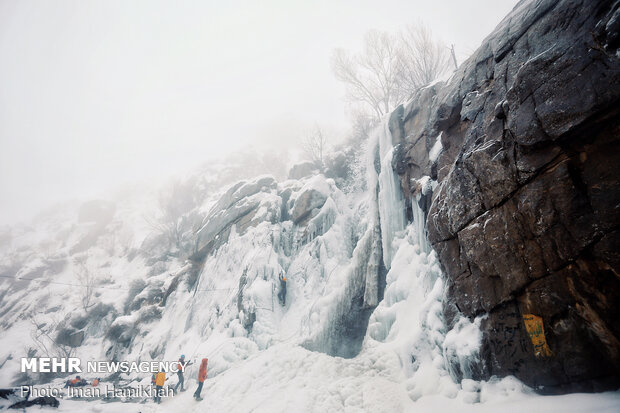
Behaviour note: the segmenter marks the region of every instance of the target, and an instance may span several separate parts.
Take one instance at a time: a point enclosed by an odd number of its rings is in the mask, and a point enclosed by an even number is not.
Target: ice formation
[[[403,230],[406,222],[404,201],[400,185],[392,167],[393,146],[392,141],[392,136],[390,131],[388,122],[384,121],[376,130],[374,139],[378,140],[379,152],[380,170],[378,178],[379,186],[378,196],[379,218],[381,225],[383,252],[384,261],[386,268],[390,268],[393,255],[393,251],[392,242],[397,232]]]
[[[190,359],[209,358],[208,378],[202,403],[192,401],[188,392],[163,403],[164,411],[259,411],[410,411],[416,407],[465,409],[466,403],[483,402],[501,403],[532,399],[526,388],[512,378],[483,384],[472,380],[480,342],[480,320],[461,318],[449,332],[441,313],[444,285],[437,257],[428,242],[421,196],[431,196],[435,184],[428,176],[416,181],[417,192],[411,195],[412,222],[406,222],[405,197],[392,167],[393,141],[386,121],[367,144],[364,181],[350,187],[368,189],[345,194],[332,180],[320,175],[279,182],[269,175],[223,186],[211,181],[197,181],[194,188],[211,188],[183,218],[188,234],[197,234],[190,244],[172,242],[142,218],[155,203],[156,194],[147,191],[117,200],[115,218],[74,223],[76,207],[64,207],[40,219],[33,228],[15,228],[8,243],[2,244],[2,274],[15,274],[23,280],[0,279],[0,320],[3,331],[0,349],[0,388],[20,381],[18,361],[24,354],[43,351],[31,339],[51,324],[66,335],[67,344],[60,347],[85,360],[175,360],[182,353]],[[84,305],[84,282],[74,278],[81,268],[87,268],[92,280],[92,302]],[[129,374],[115,377],[126,386],[149,383],[149,375]],[[288,281],[286,305],[278,303],[279,274],[286,274]],[[186,387],[194,387],[197,368],[194,364],[187,373]],[[188,247],[190,260],[170,251]],[[67,402],[61,408],[80,410],[80,402]],[[431,155],[437,157],[441,149],[439,136]],[[113,411],[115,404],[96,406],[103,411]],[[147,403],[142,411],[158,411]]]

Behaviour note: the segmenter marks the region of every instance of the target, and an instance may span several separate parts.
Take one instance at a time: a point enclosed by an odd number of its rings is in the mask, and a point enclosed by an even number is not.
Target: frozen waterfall
[[[84,342],[74,353],[85,360],[100,359],[172,360],[185,353],[191,358],[209,357],[211,403],[228,412],[230,393],[249,386],[218,387],[219,383],[242,380],[246,371],[258,362],[270,365],[255,377],[261,380],[266,370],[271,380],[259,389],[269,395],[269,385],[286,377],[298,384],[310,379],[313,385],[328,383],[338,389],[333,410],[327,404],[323,410],[343,411],[345,404],[359,410],[366,406],[358,403],[369,391],[349,383],[369,384],[378,377],[387,378],[386,387],[403,393],[399,400],[406,407],[423,396],[440,394],[452,398],[463,391],[458,381],[475,376],[481,321],[462,318],[450,332],[443,318],[442,298],[445,286],[437,256],[429,244],[425,225],[427,204],[435,182],[426,176],[414,182],[415,194],[402,194],[400,177],[394,172],[392,136],[386,119],[366,143],[353,191],[343,191],[335,181],[319,173],[279,182],[269,175],[214,188],[191,213],[203,227],[196,235],[196,251],[193,261],[169,255],[169,239],[150,228],[144,228],[141,210],[129,204],[122,209],[126,212],[91,246],[85,262],[94,270],[111,275],[96,285],[102,288],[96,321],[88,327]],[[44,303],[41,321],[48,322],[58,314],[68,314],[80,298],[65,286],[74,282],[72,244],[68,241],[62,252],[72,259],[53,278],[62,284],[52,284],[46,291],[30,290],[27,304]],[[127,251],[138,250],[132,255],[109,248],[111,240],[122,239],[120,229],[141,234]],[[73,217],[63,224],[77,242],[88,227],[75,226]],[[150,382],[150,375],[130,374],[126,379],[135,385]],[[287,275],[286,301],[279,299],[281,274]],[[27,321],[15,319],[15,329],[32,329]],[[405,202],[411,197],[412,220],[408,223]],[[321,363],[321,369],[306,368],[306,359]],[[378,391],[382,408],[393,399]],[[8,359],[11,351],[0,348],[0,358]],[[254,401],[254,396],[243,393],[239,397]],[[67,322],[83,322],[79,314]],[[408,411],[395,404],[393,411]],[[478,393],[466,392],[473,401]],[[342,397],[352,391],[354,398]]]

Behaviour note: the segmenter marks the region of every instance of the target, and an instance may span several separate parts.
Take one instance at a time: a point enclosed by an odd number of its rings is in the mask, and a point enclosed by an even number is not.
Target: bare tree
[[[327,139],[324,131],[316,124],[314,128],[311,132],[307,133],[302,143],[303,150],[307,157],[321,167],[324,165],[324,156],[327,146]]]
[[[442,43],[433,38],[431,30],[426,26],[422,24],[408,26],[399,33],[400,45],[399,49],[400,53],[399,63],[402,65],[398,73],[400,77],[398,82],[402,95],[406,98],[410,96],[418,89],[430,83],[448,71],[450,67],[450,60],[449,49]]]
[[[386,32],[370,31],[365,38],[364,49],[362,53],[354,56],[342,49],[336,49],[332,56],[332,69],[337,79],[346,84],[348,97],[352,102],[361,102],[367,104],[378,119],[390,111],[400,99],[400,89],[396,83],[399,78],[398,71],[401,67],[397,39]]]
[[[406,99],[421,87],[431,82],[448,70],[448,52],[444,45],[433,39],[430,30],[423,25],[409,27],[395,35],[378,31],[367,32],[362,53],[353,55],[342,49],[337,49],[333,52],[331,63],[335,77],[346,85],[348,98],[353,102],[363,104],[374,113],[375,120],[380,118]]]
[[[350,140],[353,145],[357,147],[368,138],[370,134],[376,125],[378,119],[372,116],[367,110],[358,107],[351,110],[350,117],[352,124]]]
[[[30,315],[30,321],[34,328],[31,332],[31,336],[37,348],[47,357],[61,357],[68,358],[73,356],[75,352],[74,348],[68,345],[60,343],[51,336],[58,327],[60,323],[59,321],[43,322],[37,319],[35,315]]]
[[[182,243],[183,227],[183,215],[188,210],[191,203],[191,194],[181,182],[177,181],[172,186],[170,192],[166,193],[162,192],[159,197],[159,204],[162,215],[161,222],[167,235],[174,245],[180,247]]]
[[[159,216],[154,218],[146,216],[144,218],[148,225],[158,232],[164,235],[170,244],[176,247],[180,251],[187,253],[187,232],[191,229],[193,222],[189,213],[195,206],[197,202],[193,195],[194,190],[193,181],[183,182],[179,181],[175,181],[167,188],[160,192],[158,200],[159,202]]]
[[[95,303],[93,302],[95,281],[94,277],[87,265],[87,255],[83,255],[75,258],[74,261],[76,267],[75,271],[76,277],[81,286],[81,299],[82,307],[86,313]]]

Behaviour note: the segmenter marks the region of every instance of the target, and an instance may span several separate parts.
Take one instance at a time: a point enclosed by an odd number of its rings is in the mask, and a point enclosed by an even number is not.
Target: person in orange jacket
[[[80,376],[76,376],[76,378],[67,380],[65,387],[76,387],[81,381],[81,380]]]
[[[165,375],[165,373],[166,372],[160,371],[155,374],[155,392],[154,401],[159,404],[161,401],[161,394],[163,391],[163,387],[167,379]]]
[[[202,388],[205,380],[207,376],[207,366],[208,360],[207,358],[203,358],[201,362],[201,363],[198,375],[198,383],[199,381],[198,387],[193,396],[198,401],[202,400],[201,396],[200,398]]]

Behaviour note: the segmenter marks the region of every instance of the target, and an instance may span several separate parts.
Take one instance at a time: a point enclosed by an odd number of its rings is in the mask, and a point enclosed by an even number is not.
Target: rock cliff
[[[618,386],[620,366],[620,185],[620,51],[620,2],[606,1],[521,1],[477,50],[447,82],[438,82],[419,91],[408,104],[400,106],[392,113],[389,123],[396,148],[392,166],[399,175],[411,218],[411,202],[419,202],[427,214],[427,232],[448,279],[443,311],[450,323],[459,311],[472,319],[483,314],[481,360],[476,376],[483,377],[513,375],[542,392],[588,391]],[[420,177],[429,176],[439,183],[431,197],[412,197],[420,191]]]

